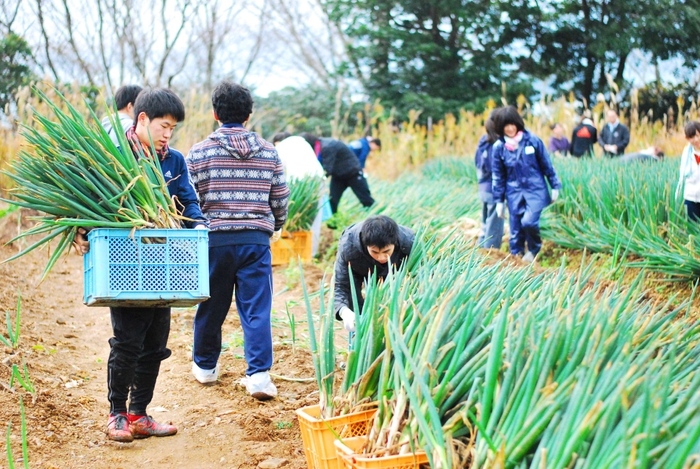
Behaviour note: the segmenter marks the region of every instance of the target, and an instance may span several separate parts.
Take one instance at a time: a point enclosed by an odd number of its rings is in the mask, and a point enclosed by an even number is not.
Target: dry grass
[[[380,104],[368,105],[363,113],[358,114],[358,126],[345,136],[347,140],[363,136],[368,118],[372,134],[382,140],[382,151],[368,159],[368,171],[376,176],[392,179],[404,172],[418,167],[426,161],[437,156],[471,156],[483,131],[484,120],[496,105],[492,100],[483,113],[461,111],[458,115],[449,114],[432,124],[430,128],[421,122],[419,110],[411,112],[407,121],[398,123],[391,112],[386,119],[386,109]],[[654,145],[660,146],[667,155],[679,155],[686,144],[682,126],[689,120],[698,118],[698,107],[695,101],[681,119],[673,118],[681,113],[672,110],[660,120],[652,121],[651,116],[640,116],[637,110],[636,96],[633,92],[631,116],[622,116],[623,121],[630,123],[632,141],[627,151],[635,151]],[[545,99],[534,106],[538,111],[533,113],[533,106],[521,95],[516,104],[525,117],[527,127],[546,142],[550,134],[549,125],[555,122],[562,123],[568,136],[576,124],[577,117],[572,98]],[[172,144],[185,154],[193,144],[205,138],[215,128],[209,95],[193,91],[181,96],[186,106],[186,119],[177,130]],[[0,168],[6,168],[19,151],[21,139],[14,130],[0,130]],[[30,95],[28,89],[20,93],[19,121],[31,126],[33,109],[41,113],[49,112],[46,105]],[[604,112],[610,104],[601,99],[593,108],[593,119],[598,129],[604,124]],[[64,88],[63,92],[80,111],[87,114],[88,110],[79,93],[69,91]],[[256,110],[250,125],[256,127],[255,115],[259,117],[265,114],[265,110]],[[48,84],[41,87],[48,95],[53,96],[54,92]],[[8,181],[0,175],[0,193],[7,185]],[[97,105],[100,111],[105,109],[103,100]],[[683,109],[684,102],[679,100],[677,109]],[[97,112],[100,117],[105,112]]]

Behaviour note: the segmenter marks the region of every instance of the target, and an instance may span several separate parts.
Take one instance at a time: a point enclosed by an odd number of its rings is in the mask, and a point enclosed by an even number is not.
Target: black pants
[[[127,412],[127,400],[130,396],[129,412],[136,415],[145,415],[147,406],[151,402],[161,362],[171,355],[171,351],[166,347],[170,328],[170,308],[137,308],[113,307],[110,310],[114,336],[109,341],[111,348],[108,363],[108,399],[110,403],[110,414]]]
[[[687,209],[688,216],[690,220],[695,221],[700,221],[700,203],[694,202],[685,199],[684,203]]]
[[[341,197],[347,188],[350,187],[364,207],[370,207],[375,202],[371,195],[367,181],[361,170],[360,172],[344,176],[332,176],[330,183],[330,202],[332,213],[336,214]]]

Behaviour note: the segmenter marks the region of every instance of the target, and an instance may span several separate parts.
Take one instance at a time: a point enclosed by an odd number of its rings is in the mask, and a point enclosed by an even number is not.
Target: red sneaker
[[[177,427],[170,424],[159,424],[151,417],[147,415],[135,415],[129,414],[128,417],[130,429],[134,439],[140,439],[147,438],[151,436],[170,436],[177,433]]]
[[[110,440],[121,442],[131,442],[135,439],[130,429],[130,426],[128,418],[126,414],[121,413],[117,414],[111,414],[109,418],[106,433]]]

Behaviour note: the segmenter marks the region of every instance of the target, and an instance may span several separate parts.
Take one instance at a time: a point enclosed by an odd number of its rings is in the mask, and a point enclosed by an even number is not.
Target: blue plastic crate
[[[195,305],[209,298],[208,236],[208,230],[176,229],[152,229],[136,230],[99,228],[89,232],[90,250],[84,257],[84,303],[89,306],[140,306],[159,307],[168,306],[187,307]]]

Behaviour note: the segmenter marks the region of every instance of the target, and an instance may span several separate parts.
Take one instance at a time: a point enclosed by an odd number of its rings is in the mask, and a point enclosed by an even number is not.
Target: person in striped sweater
[[[244,351],[248,366],[243,382],[251,395],[261,401],[277,396],[277,390],[269,376],[272,360],[271,308],[272,304],[272,276],[270,242],[278,240],[286,218],[289,193],[281,161],[273,145],[244,127],[253,109],[253,100],[247,88],[225,80],[217,86],[212,94],[214,117],[221,126],[205,140],[193,146],[186,159],[192,180],[199,197],[203,214],[209,221],[210,299],[199,305],[194,322],[193,374],[201,384],[214,384],[218,377],[218,363],[222,340],[222,326],[231,305],[234,288],[236,304],[244,334]]]

